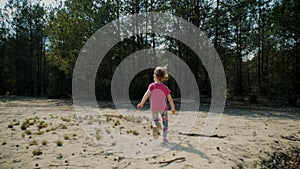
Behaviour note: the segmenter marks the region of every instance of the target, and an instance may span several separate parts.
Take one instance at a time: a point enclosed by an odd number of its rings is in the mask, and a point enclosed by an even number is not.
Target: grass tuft
[[[132,134],[137,136],[138,134],[139,136],[139,132],[135,130],[134,131],[133,129]]]
[[[114,126],[119,126],[120,125],[120,121],[118,120],[114,122]]]
[[[49,143],[48,142],[47,140],[43,140],[42,143],[43,146],[45,146]]]
[[[63,142],[61,140],[57,140],[59,141],[56,141],[56,145],[59,146],[59,147],[63,145]]]
[[[33,155],[36,156],[42,155],[43,153],[41,149],[36,149],[34,150],[33,151]]]
[[[32,134],[31,130],[26,130],[24,133],[28,135],[31,135]]]
[[[48,126],[48,124],[43,121],[42,121],[37,125],[38,129],[47,128]]]
[[[65,140],[69,140],[71,138],[66,134],[65,133],[64,138]]]
[[[39,145],[37,144],[39,143],[35,140],[29,142],[29,146]]]

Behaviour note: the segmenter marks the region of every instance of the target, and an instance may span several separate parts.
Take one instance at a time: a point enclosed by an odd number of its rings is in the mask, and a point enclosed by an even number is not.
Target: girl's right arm
[[[151,93],[149,89],[148,89],[144,95],[141,102],[137,105],[138,110],[139,109],[143,108],[143,107],[145,103],[149,97]]]

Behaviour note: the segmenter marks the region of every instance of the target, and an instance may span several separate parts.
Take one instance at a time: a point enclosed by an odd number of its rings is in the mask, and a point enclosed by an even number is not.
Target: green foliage
[[[39,95],[43,93],[42,88],[45,88],[45,78],[42,78],[45,72],[44,57],[44,39],[45,41],[44,31],[45,17],[46,13],[44,7],[39,3],[34,3],[24,0],[17,1],[9,0],[5,5],[3,12],[0,17],[1,17],[1,37],[3,41],[1,39],[0,48],[1,52],[0,56],[1,60],[0,67],[1,68],[0,75],[0,94],[36,95]]]
[[[249,96],[251,101],[255,102],[254,96],[259,97],[263,96],[271,99],[275,97],[285,97],[290,104],[295,105],[300,95],[300,39],[299,1],[284,0],[280,1],[246,0],[237,1],[227,0],[217,0],[213,2],[208,0],[184,1],[173,0],[169,1],[156,0],[152,1],[133,1],[129,0],[119,1],[95,1],[69,0],[47,8],[38,1],[33,2],[25,0],[14,1],[8,0],[3,10],[0,14],[0,45],[0,95],[22,95],[37,96],[42,95],[54,98],[70,98],[72,94],[72,74],[75,63],[81,49],[89,37],[105,24],[121,16],[152,11],[174,14],[189,21],[201,29],[207,36],[218,52],[225,70],[228,89],[228,96]],[[175,54],[179,57],[191,68],[200,89],[200,94],[210,96],[211,91],[210,80],[202,63],[191,49],[181,42],[166,36],[153,34],[135,35],[124,39],[110,50],[101,63],[98,70],[95,85],[96,96],[98,100],[111,100],[111,79],[116,68],[127,56],[139,50],[151,48],[162,48]],[[130,85],[130,100],[140,100],[149,85],[153,80],[152,70],[148,69],[136,75]],[[175,80],[171,78],[166,84],[170,87],[173,97],[180,97],[180,91]],[[29,124],[22,124],[21,129],[25,131]]]

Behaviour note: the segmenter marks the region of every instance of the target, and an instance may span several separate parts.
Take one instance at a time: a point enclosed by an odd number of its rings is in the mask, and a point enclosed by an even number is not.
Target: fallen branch
[[[179,134],[187,136],[196,137],[202,137],[217,138],[226,138],[226,136],[220,136],[216,134],[214,135],[207,135],[203,134],[191,133],[182,133],[180,132]]]
[[[124,169],[130,165],[132,163],[130,162],[129,162],[122,167],[120,167],[120,169]]]
[[[89,167],[89,165],[78,165],[64,164],[50,164],[49,167],[55,167],[66,166],[79,167]]]
[[[155,162],[154,163],[166,166],[176,161],[180,161],[181,162],[186,160],[186,158],[184,157],[180,157],[170,160],[165,161]]]
[[[280,135],[281,137],[281,138],[293,141],[300,141],[300,138],[296,135],[284,136]]]

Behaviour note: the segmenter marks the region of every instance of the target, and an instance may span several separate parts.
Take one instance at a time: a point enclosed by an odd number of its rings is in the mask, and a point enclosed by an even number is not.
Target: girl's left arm
[[[176,111],[174,104],[174,102],[170,93],[167,97],[168,100],[170,104],[171,108],[171,111],[174,115]]]

